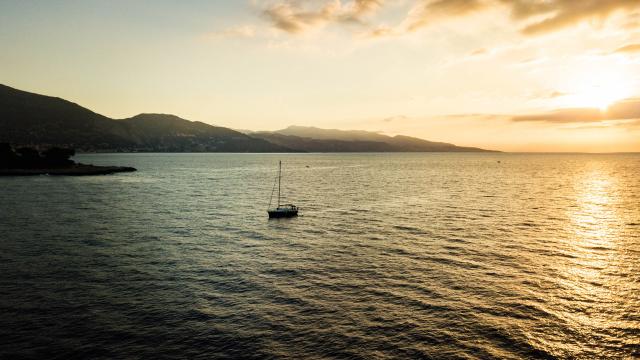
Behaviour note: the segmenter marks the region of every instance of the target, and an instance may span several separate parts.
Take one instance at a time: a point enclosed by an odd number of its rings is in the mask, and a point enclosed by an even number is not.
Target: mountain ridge
[[[172,114],[144,113],[123,119],[115,119],[102,115],[73,102],[57,97],[38,94],[20,90],[0,84],[0,143],[40,147],[53,146],[72,147],[85,152],[111,151],[118,152],[340,152],[463,151],[491,151],[482,149],[459,146],[400,135],[392,137],[363,130],[341,130],[312,127],[292,126],[273,132],[252,132],[248,134],[228,128],[185,119]]]
[[[471,147],[463,147],[448,143],[431,141],[404,135],[387,136],[379,133],[361,130],[349,130],[325,129],[309,126],[309,127],[293,125],[283,129],[270,132],[265,131],[251,133],[253,137],[258,137],[283,146],[298,148],[305,151],[320,152],[346,151],[357,152],[492,152],[494,151]]]
[[[0,142],[31,146],[53,146],[74,147],[81,151],[126,151],[191,152],[287,152],[295,150],[270,143],[262,139],[257,139],[227,128],[186,120],[173,115],[147,113],[124,119],[113,119],[94,112],[79,105],[61,98],[32,93],[16,89],[0,84]]]

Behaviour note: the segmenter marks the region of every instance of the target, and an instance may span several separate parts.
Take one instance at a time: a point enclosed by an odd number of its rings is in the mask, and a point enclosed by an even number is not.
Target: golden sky
[[[273,130],[295,124],[329,128],[370,130],[508,151],[640,151],[640,0],[225,0],[213,1],[69,1],[34,2],[7,0],[0,3],[0,83],[25,90],[62,97],[110,117],[125,118],[143,112],[171,113],[185,118],[238,129]]]

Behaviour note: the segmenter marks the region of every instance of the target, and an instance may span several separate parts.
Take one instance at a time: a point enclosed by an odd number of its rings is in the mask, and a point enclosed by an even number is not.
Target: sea
[[[350,154],[80,154],[74,159],[85,164],[135,166],[138,172],[101,176],[73,177],[0,177],[0,359],[38,358],[57,359],[510,359],[620,359],[640,357],[640,154],[356,153]],[[282,161],[282,203],[294,203],[301,209],[299,218],[268,220],[267,207],[277,201],[277,161]]]

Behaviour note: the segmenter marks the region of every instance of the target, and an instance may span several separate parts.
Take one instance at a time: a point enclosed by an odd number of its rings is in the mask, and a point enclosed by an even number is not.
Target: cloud
[[[271,23],[276,28],[291,34],[296,34],[334,22],[341,23],[364,23],[363,18],[368,14],[375,12],[384,4],[384,0],[356,0],[343,4],[340,0],[322,1],[314,1],[316,2],[286,0],[274,4],[264,9],[263,14]],[[316,4],[321,3],[320,7],[305,5],[310,3]]]
[[[568,95],[567,93],[558,91],[554,91],[549,94],[548,94],[546,98],[549,99],[551,99],[561,97]]]
[[[637,28],[640,28],[640,10],[639,12],[631,13],[627,15],[625,20],[621,25],[623,29],[629,30],[633,30]]]
[[[477,49],[472,52],[471,52],[470,56],[478,56],[485,55],[489,52],[488,50],[484,48],[479,48],[481,49]]]
[[[559,109],[548,113],[521,115],[512,117],[511,120],[515,122],[527,122],[538,121],[558,123],[583,122],[595,122],[604,120],[602,112],[598,109],[586,108],[575,108],[571,109]]]
[[[331,19],[335,10],[336,2],[331,2],[325,5],[322,9],[314,11],[307,11],[300,8],[295,4],[286,2],[275,5],[264,10],[264,14],[271,22],[273,26],[286,32],[294,34],[303,32],[311,28],[318,26],[327,22]]]
[[[552,32],[578,25],[586,21],[604,21],[616,12],[629,11],[629,16],[633,15],[633,10],[640,10],[640,1],[636,0],[407,0],[403,2],[408,10],[403,20],[396,26],[384,26],[380,24],[369,25],[370,37],[376,37],[394,35],[415,31],[445,19],[469,15],[490,9],[505,8],[515,22],[522,23],[521,32],[526,35],[535,35]],[[357,23],[368,25],[363,19],[367,15],[374,14],[393,1],[383,0],[275,0],[262,12],[273,26],[288,33],[295,34],[330,23]],[[628,21],[626,26],[634,23]]]
[[[622,128],[630,130],[636,130],[640,125],[640,120],[608,120],[600,122],[596,123],[578,124],[560,128],[563,130],[583,130],[602,129],[600,130],[615,128]]]
[[[409,119],[407,116],[403,115],[397,115],[399,116],[394,116],[388,117],[382,120],[384,122],[390,122],[405,121]]]
[[[616,103],[610,106],[607,110],[607,114],[610,119],[640,119],[640,98],[630,98]]]
[[[343,19],[348,20],[354,20],[360,22],[362,17],[367,14],[372,13],[376,11],[383,6],[385,0],[355,0],[352,4],[350,9],[347,10],[345,14],[343,14]]]
[[[502,120],[509,119],[510,116],[502,114],[498,114],[476,113],[463,113],[459,114],[452,114],[437,116],[437,118],[450,119],[455,119],[453,120],[462,119],[466,119],[489,120]]]
[[[390,27],[385,25],[381,25],[370,31],[365,37],[370,37],[374,38],[379,37],[386,37],[390,36],[395,35],[397,34],[395,30],[394,29]]]
[[[484,8],[488,5],[486,1],[482,0],[443,0],[427,1],[423,0],[417,2],[409,13],[406,22],[406,31],[411,32],[428,25],[441,18],[448,17],[453,17],[465,15],[472,13]]]
[[[604,20],[616,11],[625,10],[640,9],[640,1],[636,0],[423,0],[417,2],[408,17],[409,21],[406,30],[413,31],[431,24],[437,20],[448,17],[457,17],[496,7],[506,7],[515,21],[528,22],[521,30],[525,35],[534,35],[551,32],[575,25],[588,20]]]
[[[401,1],[383,0],[264,0],[267,5],[262,6],[262,14],[271,24],[275,28],[290,34],[300,34],[310,30],[333,24],[347,25],[357,24],[365,28],[356,32],[361,37],[376,38],[400,35],[413,32],[449,18],[461,17],[493,9],[505,9],[523,34],[530,36],[554,32],[592,21],[604,22],[612,15],[626,11],[627,24],[616,24],[622,28],[640,27],[640,21],[634,20],[640,12],[640,0],[405,0]],[[382,23],[369,23],[370,15],[375,15],[388,7],[404,7],[406,12],[403,19],[395,25],[386,25]]]
[[[640,44],[629,44],[619,48],[612,52],[615,53],[635,53],[640,52]]]
[[[519,115],[498,114],[484,113],[467,113],[443,115],[434,118],[458,120],[456,119],[468,119],[488,121],[495,121],[493,120],[516,122],[516,123],[531,122],[562,124],[568,125],[570,129],[597,128],[623,127],[629,129],[635,129],[640,128],[640,96],[619,101],[613,104],[605,111],[594,108],[573,108],[557,109],[550,112]]]
[[[620,101],[612,105],[605,111],[593,108],[583,108],[559,109],[546,113],[537,114],[519,115],[511,117],[510,120],[517,122],[538,122],[561,123],[577,123],[598,122],[610,120],[631,120],[640,119],[640,98],[632,98]]]
[[[588,20],[604,20],[615,12],[622,10],[640,9],[640,1],[636,0],[583,0],[579,1],[571,0],[549,0],[551,1],[539,0],[532,1],[524,0],[500,0],[510,4],[513,18],[521,18],[525,19],[541,15],[548,16],[545,18],[527,25],[521,30],[525,34],[532,35],[551,32],[575,25]]]
[[[214,32],[208,34],[209,37],[218,38],[252,38],[256,36],[256,31],[255,27],[248,25],[242,26],[237,26]]]
[[[534,91],[528,94],[527,98],[534,100],[544,100],[555,99],[563,97],[570,95],[570,93],[560,91],[556,90],[545,90],[541,91]]]

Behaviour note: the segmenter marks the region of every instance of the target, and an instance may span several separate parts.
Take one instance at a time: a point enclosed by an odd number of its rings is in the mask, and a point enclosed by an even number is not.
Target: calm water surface
[[[340,358],[363,359],[408,358],[631,358],[640,356],[640,155],[419,154],[311,154],[289,155],[221,154],[104,154],[77,156],[80,162],[136,166],[138,173],[79,178],[63,177],[0,178],[0,358],[175,358]],[[284,161],[284,195],[302,208],[300,218],[268,221],[266,211],[279,158]]]

